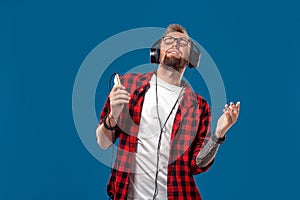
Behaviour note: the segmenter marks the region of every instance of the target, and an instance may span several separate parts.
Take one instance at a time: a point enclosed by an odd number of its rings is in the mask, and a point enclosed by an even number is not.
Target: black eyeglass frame
[[[164,43],[164,44],[169,45],[173,44],[175,42],[175,40],[178,45],[183,47],[188,46],[188,45],[191,41],[190,39],[183,37],[175,38],[177,37],[169,36],[164,36],[163,35],[162,40]],[[172,39],[172,42],[168,42],[164,41],[167,39]],[[183,41],[187,43],[181,43],[181,41]]]

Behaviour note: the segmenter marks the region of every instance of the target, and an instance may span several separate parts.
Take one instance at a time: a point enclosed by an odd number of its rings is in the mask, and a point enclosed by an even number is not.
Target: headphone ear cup
[[[151,48],[150,51],[150,62],[153,63],[159,64],[160,63],[159,59],[160,61],[160,49],[156,48]]]
[[[200,49],[195,43],[191,42],[190,57],[189,64],[187,65],[191,68],[195,68],[199,66],[200,59],[201,55],[201,53]]]
[[[160,62],[160,47],[161,39],[160,39],[156,41],[152,46],[150,50],[150,62],[152,63],[159,64]]]

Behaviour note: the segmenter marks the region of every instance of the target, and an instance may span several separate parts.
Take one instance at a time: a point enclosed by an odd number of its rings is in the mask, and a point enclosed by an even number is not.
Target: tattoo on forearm
[[[198,154],[196,158],[196,163],[198,167],[203,167],[207,166],[212,159],[213,158],[214,158],[218,150],[219,146],[220,145],[216,143],[211,140],[208,141],[208,142]]]

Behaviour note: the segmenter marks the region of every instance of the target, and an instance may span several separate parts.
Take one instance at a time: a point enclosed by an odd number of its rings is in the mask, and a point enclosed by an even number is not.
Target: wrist
[[[116,121],[112,116],[111,114],[107,115],[106,115],[103,120],[103,124],[106,129],[111,130],[115,130],[117,126],[117,122]]]
[[[221,138],[225,135],[223,130],[222,129],[218,129],[218,127],[214,133],[213,133],[217,138]]]
[[[117,123],[118,117],[114,117],[111,111],[108,116],[108,120],[110,120],[110,122],[112,125],[116,125]]]
[[[214,134],[213,132],[212,138],[211,138],[213,142],[217,143],[218,144],[223,144],[225,142],[226,138],[225,134],[222,134],[222,131],[218,132],[217,130]]]

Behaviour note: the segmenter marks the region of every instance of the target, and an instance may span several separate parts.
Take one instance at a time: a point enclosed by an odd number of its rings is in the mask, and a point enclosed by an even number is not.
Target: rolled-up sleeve
[[[198,154],[200,151],[209,140],[210,138],[210,133],[209,135],[210,129],[211,114],[210,109],[208,103],[203,99],[198,99],[200,105],[201,113],[200,120],[197,133],[194,144],[193,143],[194,147],[193,156],[191,162],[192,171],[194,175],[207,171],[210,168],[214,161],[214,159],[205,167],[201,168],[197,166],[196,162],[196,158]]]

